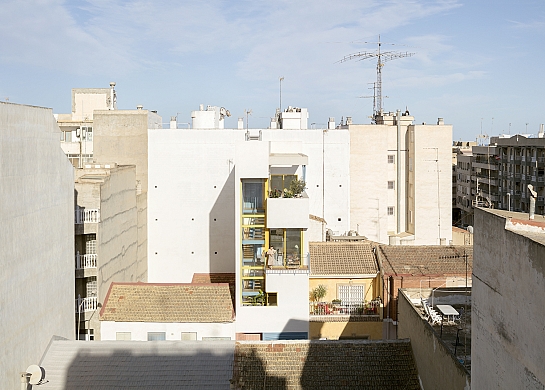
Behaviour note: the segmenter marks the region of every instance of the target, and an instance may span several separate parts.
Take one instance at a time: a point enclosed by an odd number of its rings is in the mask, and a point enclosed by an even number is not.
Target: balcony
[[[360,303],[336,301],[335,300],[331,302],[309,302],[309,313],[312,321],[367,321],[381,321],[380,317],[381,305],[380,301],[376,300],[368,302],[364,302]]]
[[[87,254],[81,255],[77,251],[76,258],[76,269],[79,270],[92,269],[97,267],[97,254]]]
[[[76,314],[84,312],[91,312],[96,310],[98,306],[97,305],[97,297],[88,297],[86,298],[79,298],[75,300],[75,312]]]
[[[75,224],[96,223],[100,222],[100,209],[89,209],[77,208],[75,211]]]
[[[267,215],[266,228],[298,228],[307,229],[309,224],[309,199],[306,193],[304,191],[301,197],[298,198],[272,197],[267,198]]]

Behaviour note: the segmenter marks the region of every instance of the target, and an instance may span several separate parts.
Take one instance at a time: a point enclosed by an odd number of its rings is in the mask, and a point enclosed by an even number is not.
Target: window
[[[87,282],[86,285],[86,296],[89,297],[96,297],[97,295],[97,281],[96,277],[92,276],[94,277],[89,277]]]
[[[271,177],[269,189],[271,197],[275,197],[275,194],[281,193],[285,189],[289,188],[292,181],[297,179],[297,175],[290,174],[288,175],[271,175]]]
[[[365,284],[337,284],[337,299],[341,300],[343,304],[362,304],[365,300]]]
[[[264,209],[264,180],[242,180],[243,204],[243,214],[263,214],[265,210]]]
[[[388,181],[388,189],[395,189],[395,182],[393,181]]]
[[[395,156],[393,155],[388,155],[388,164],[394,164],[395,162]]]
[[[131,340],[131,332],[116,332],[116,340]]]
[[[202,340],[205,341],[218,341],[227,340],[231,340],[231,338],[229,337],[202,337]]]
[[[277,294],[275,291],[274,293],[270,292],[268,293],[267,294],[267,300],[268,306],[277,306],[278,304],[278,299]]]
[[[193,340],[197,340],[197,332],[181,332],[181,340],[186,341]]]
[[[96,254],[96,234],[87,234],[89,235],[85,235],[85,238],[86,254]]]
[[[389,206],[387,210],[388,215],[390,216],[394,215],[394,208],[393,206]]]
[[[164,332],[148,332],[147,336],[148,341],[162,341],[166,340],[166,333]]]

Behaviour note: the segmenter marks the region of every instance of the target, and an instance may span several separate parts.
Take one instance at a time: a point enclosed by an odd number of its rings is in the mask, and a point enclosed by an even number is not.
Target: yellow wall
[[[313,289],[321,284],[327,287],[327,294],[322,300],[328,302],[337,299],[337,284],[349,284],[350,282],[354,284],[365,284],[366,295],[365,296],[365,300],[370,301],[380,295],[378,279],[380,278],[378,276],[374,278],[364,279],[348,278],[344,279],[340,278],[309,278],[309,292]]]
[[[380,322],[309,322],[309,335],[311,340],[314,339],[326,338],[330,340],[335,340],[342,337],[355,338],[363,338],[367,335],[370,340],[378,340],[382,339],[382,328],[383,324],[381,320]]]

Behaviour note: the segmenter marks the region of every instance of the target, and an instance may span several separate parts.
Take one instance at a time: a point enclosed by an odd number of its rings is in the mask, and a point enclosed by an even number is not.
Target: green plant
[[[252,297],[251,300],[251,305],[254,306],[264,306],[265,302],[265,295],[263,291],[261,289],[258,294],[258,295]]]
[[[305,181],[301,180],[297,180],[295,179],[291,181],[289,188],[283,190],[283,197],[288,198],[301,197],[302,192],[306,189],[306,185]]]
[[[340,304],[343,302],[339,299],[333,299],[332,302],[332,304]]]
[[[320,284],[320,285],[311,290],[309,294],[310,300],[314,302],[317,302],[323,299],[327,293],[327,287],[324,285]]]

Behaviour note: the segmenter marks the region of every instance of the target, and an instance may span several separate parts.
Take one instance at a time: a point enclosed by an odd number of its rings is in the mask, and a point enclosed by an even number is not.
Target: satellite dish
[[[44,379],[45,379],[45,370],[44,368],[37,365],[31,365],[27,368],[26,372],[31,375],[29,380],[29,384],[34,385],[38,385],[42,384]]]

